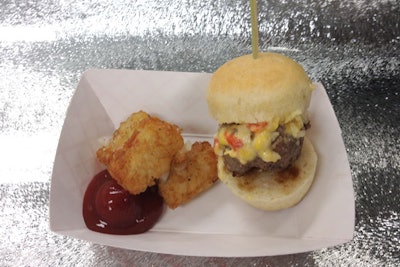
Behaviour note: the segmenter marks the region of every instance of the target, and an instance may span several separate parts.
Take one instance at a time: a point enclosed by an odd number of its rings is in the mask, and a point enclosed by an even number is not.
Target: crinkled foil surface
[[[49,198],[50,178],[58,139],[69,102],[81,75],[87,68],[119,68],[176,71],[212,72],[220,65],[233,57],[251,52],[251,34],[249,2],[240,0],[214,1],[157,0],[79,1],[59,1],[5,0],[0,3],[0,152],[0,266],[285,266],[289,265],[302,266],[395,266],[400,264],[400,138],[400,2],[396,0],[357,0],[283,1],[271,0],[258,2],[260,39],[260,49],[282,52],[299,61],[315,81],[321,81],[326,88],[341,126],[351,168],[355,192],[356,216],[354,239],[348,243],[307,253],[281,256],[248,258],[215,258],[178,256],[126,250],[99,245],[55,234],[49,231]]]

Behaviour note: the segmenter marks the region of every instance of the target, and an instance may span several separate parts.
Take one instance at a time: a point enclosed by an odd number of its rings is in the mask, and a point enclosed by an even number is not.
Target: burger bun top
[[[207,92],[207,100],[210,114],[220,123],[253,123],[265,121],[269,121],[275,118],[284,119],[294,115],[305,114],[310,102],[311,94],[314,87],[310,79],[304,70],[302,66],[290,58],[281,54],[267,52],[269,53],[259,53],[258,57],[254,59],[251,54],[238,57],[227,62],[217,69],[211,78]]]

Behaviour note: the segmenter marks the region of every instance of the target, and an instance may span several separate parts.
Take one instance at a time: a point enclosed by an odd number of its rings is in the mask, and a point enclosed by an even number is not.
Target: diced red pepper
[[[254,132],[255,133],[262,131],[268,124],[268,122],[260,122],[258,123],[247,123],[246,125],[250,131]]]
[[[232,148],[233,150],[237,150],[243,146],[243,142],[240,138],[236,137],[233,133],[228,133],[228,131],[227,131],[223,134],[225,134],[225,137],[228,143]]]

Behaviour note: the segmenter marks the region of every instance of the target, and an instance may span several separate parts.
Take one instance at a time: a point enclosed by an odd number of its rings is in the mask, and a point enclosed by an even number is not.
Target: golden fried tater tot
[[[154,117],[149,116],[145,113],[139,112],[132,115],[127,121],[123,122],[118,130],[114,133],[113,138],[108,145],[98,150],[97,155],[100,161],[104,163],[111,175],[121,186],[132,194],[138,194],[145,191],[147,187],[154,185],[159,178],[164,174],[169,172],[171,162],[173,157],[184,145],[180,128]]]
[[[140,112],[133,113],[128,119],[121,123],[118,129],[114,133],[111,139],[107,145],[99,149],[96,153],[97,159],[103,164],[107,165],[110,161],[114,152],[122,148],[127,140],[129,139],[138,127],[138,125],[142,120],[150,117],[150,115],[143,111],[138,111]]]
[[[204,191],[211,187],[218,178],[217,169],[217,159],[211,146],[208,142],[197,142],[192,145],[191,150],[187,151],[182,150],[176,154],[171,164],[171,169],[168,178],[164,181],[160,180],[159,187],[160,194],[169,208],[173,209],[189,201]]]

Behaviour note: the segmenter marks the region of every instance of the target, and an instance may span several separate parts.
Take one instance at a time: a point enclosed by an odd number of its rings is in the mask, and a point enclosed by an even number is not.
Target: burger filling
[[[215,153],[223,158],[226,168],[235,176],[241,176],[253,169],[260,169],[264,171],[280,171],[285,169],[291,165],[300,155],[305,131],[309,126],[308,120],[303,119],[302,115],[297,115],[288,120],[282,122],[277,119],[270,122],[251,123],[243,124],[221,124],[214,141],[214,147]]]

